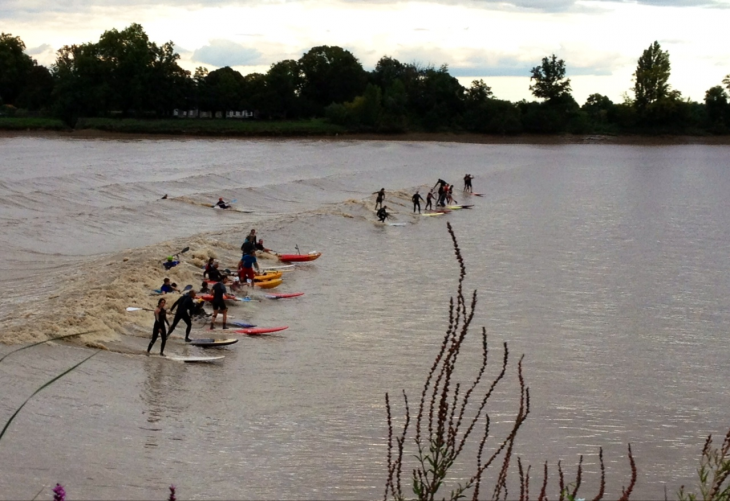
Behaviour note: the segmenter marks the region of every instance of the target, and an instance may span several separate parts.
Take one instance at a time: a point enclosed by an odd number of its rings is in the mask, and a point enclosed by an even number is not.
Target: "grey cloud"
[[[45,52],[50,50],[53,51],[52,47],[48,44],[41,44],[43,45],[26,50],[26,54],[33,56],[34,55],[38,55]]]
[[[94,7],[166,6],[179,7],[220,7],[228,5],[253,5],[263,3],[267,0],[115,0],[111,6],[109,0],[58,0],[51,2],[44,0],[3,0],[0,10],[0,18],[34,17],[54,12],[82,12],[89,8]],[[429,0],[435,3],[449,5],[466,5],[505,10],[526,10],[539,12],[588,11],[592,10],[579,0]],[[596,4],[623,3],[633,3],[654,6],[677,7],[687,7],[694,6],[722,8],[730,8],[730,0],[595,0]],[[343,0],[348,3],[391,4],[402,0]],[[309,3],[317,0],[287,0],[293,3]]]
[[[246,66],[260,64],[261,52],[256,49],[250,48],[229,40],[216,39],[210,41],[208,45],[202,47],[194,51],[192,58],[195,61],[212,65],[217,67],[232,66]]]

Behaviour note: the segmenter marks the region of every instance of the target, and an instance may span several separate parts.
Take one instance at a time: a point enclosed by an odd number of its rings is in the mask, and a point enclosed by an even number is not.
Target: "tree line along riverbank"
[[[256,73],[245,75],[226,66],[212,71],[200,66],[193,73],[180,68],[173,41],[159,45],[150,41],[141,24],[133,24],[123,30],[107,30],[98,41],[59,48],[55,64],[46,69],[26,54],[21,37],[0,33],[0,130],[38,130],[91,129],[120,132],[208,135],[331,135],[345,133],[391,134],[437,132],[512,135],[528,134],[677,135],[730,135],[730,75],[706,90],[704,102],[691,101],[670,85],[671,66],[669,53],[655,41],[639,56],[629,91],[619,104],[596,92],[581,105],[573,97],[567,62],[552,53],[530,70],[530,91],[537,100],[513,102],[498,99],[484,80],[474,80],[468,88],[461,85],[445,64],[439,67],[402,62],[384,55],[372,71],[366,71],[354,54],[338,46],[311,47],[300,59],[274,62],[266,74]]]

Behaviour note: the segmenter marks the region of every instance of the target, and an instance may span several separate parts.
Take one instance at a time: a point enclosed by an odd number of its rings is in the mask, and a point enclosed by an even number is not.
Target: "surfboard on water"
[[[393,222],[391,223],[387,223],[388,226],[405,226],[408,224],[404,222]]]
[[[252,328],[240,329],[233,332],[242,334],[253,335],[257,335],[269,333],[278,332],[283,330],[288,329],[288,326],[279,326],[281,327],[259,328]]]
[[[216,361],[221,360],[226,357],[222,356],[187,356],[169,355],[165,357],[163,357],[169,360],[188,363],[199,363],[212,362]]]
[[[228,324],[230,325],[241,328],[251,328],[256,327],[256,325],[245,322],[239,321],[230,321],[229,319]]]
[[[296,293],[290,293],[270,294],[266,294],[265,297],[271,299],[278,299],[291,298],[301,296],[305,294],[302,292],[298,292]]]
[[[269,266],[262,266],[261,268],[262,272],[274,271],[278,271],[287,272],[292,271],[295,269],[295,265],[291,264],[292,265],[285,265],[275,266],[277,265]]]
[[[485,195],[481,193],[468,193],[469,195],[482,197],[483,196]]]
[[[225,346],[237,343],[240,340],[236,338],[221,339],[205,338],[199,338],[197,339],[193,339],[189,344],[193,346],[206,347],[212,347]]]
[[[436,212],[434,213],[423,213],[420,215],[426,217],[437,216],[441,216],[445,214],[446,213],[440,212]]]

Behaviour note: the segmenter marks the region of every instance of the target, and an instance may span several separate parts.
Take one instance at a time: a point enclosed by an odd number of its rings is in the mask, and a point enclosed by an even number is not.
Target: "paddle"
[[[142,311],[140,310],[149,311],[154,311],[153,309],[138,307],[127,307],[126,310],[127,312]]]

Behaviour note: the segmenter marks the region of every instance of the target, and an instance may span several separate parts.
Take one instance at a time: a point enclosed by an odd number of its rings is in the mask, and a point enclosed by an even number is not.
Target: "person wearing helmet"
[[[174,259],[173,256],[168,256],[163,264],[163,267],[167,270],[169,270],[179,264],[179,261]]]
[[[223,198],[219,198],[218,202],[217,202],[216,206],[222,209],[228,209],[232,207],[224,201]]]

